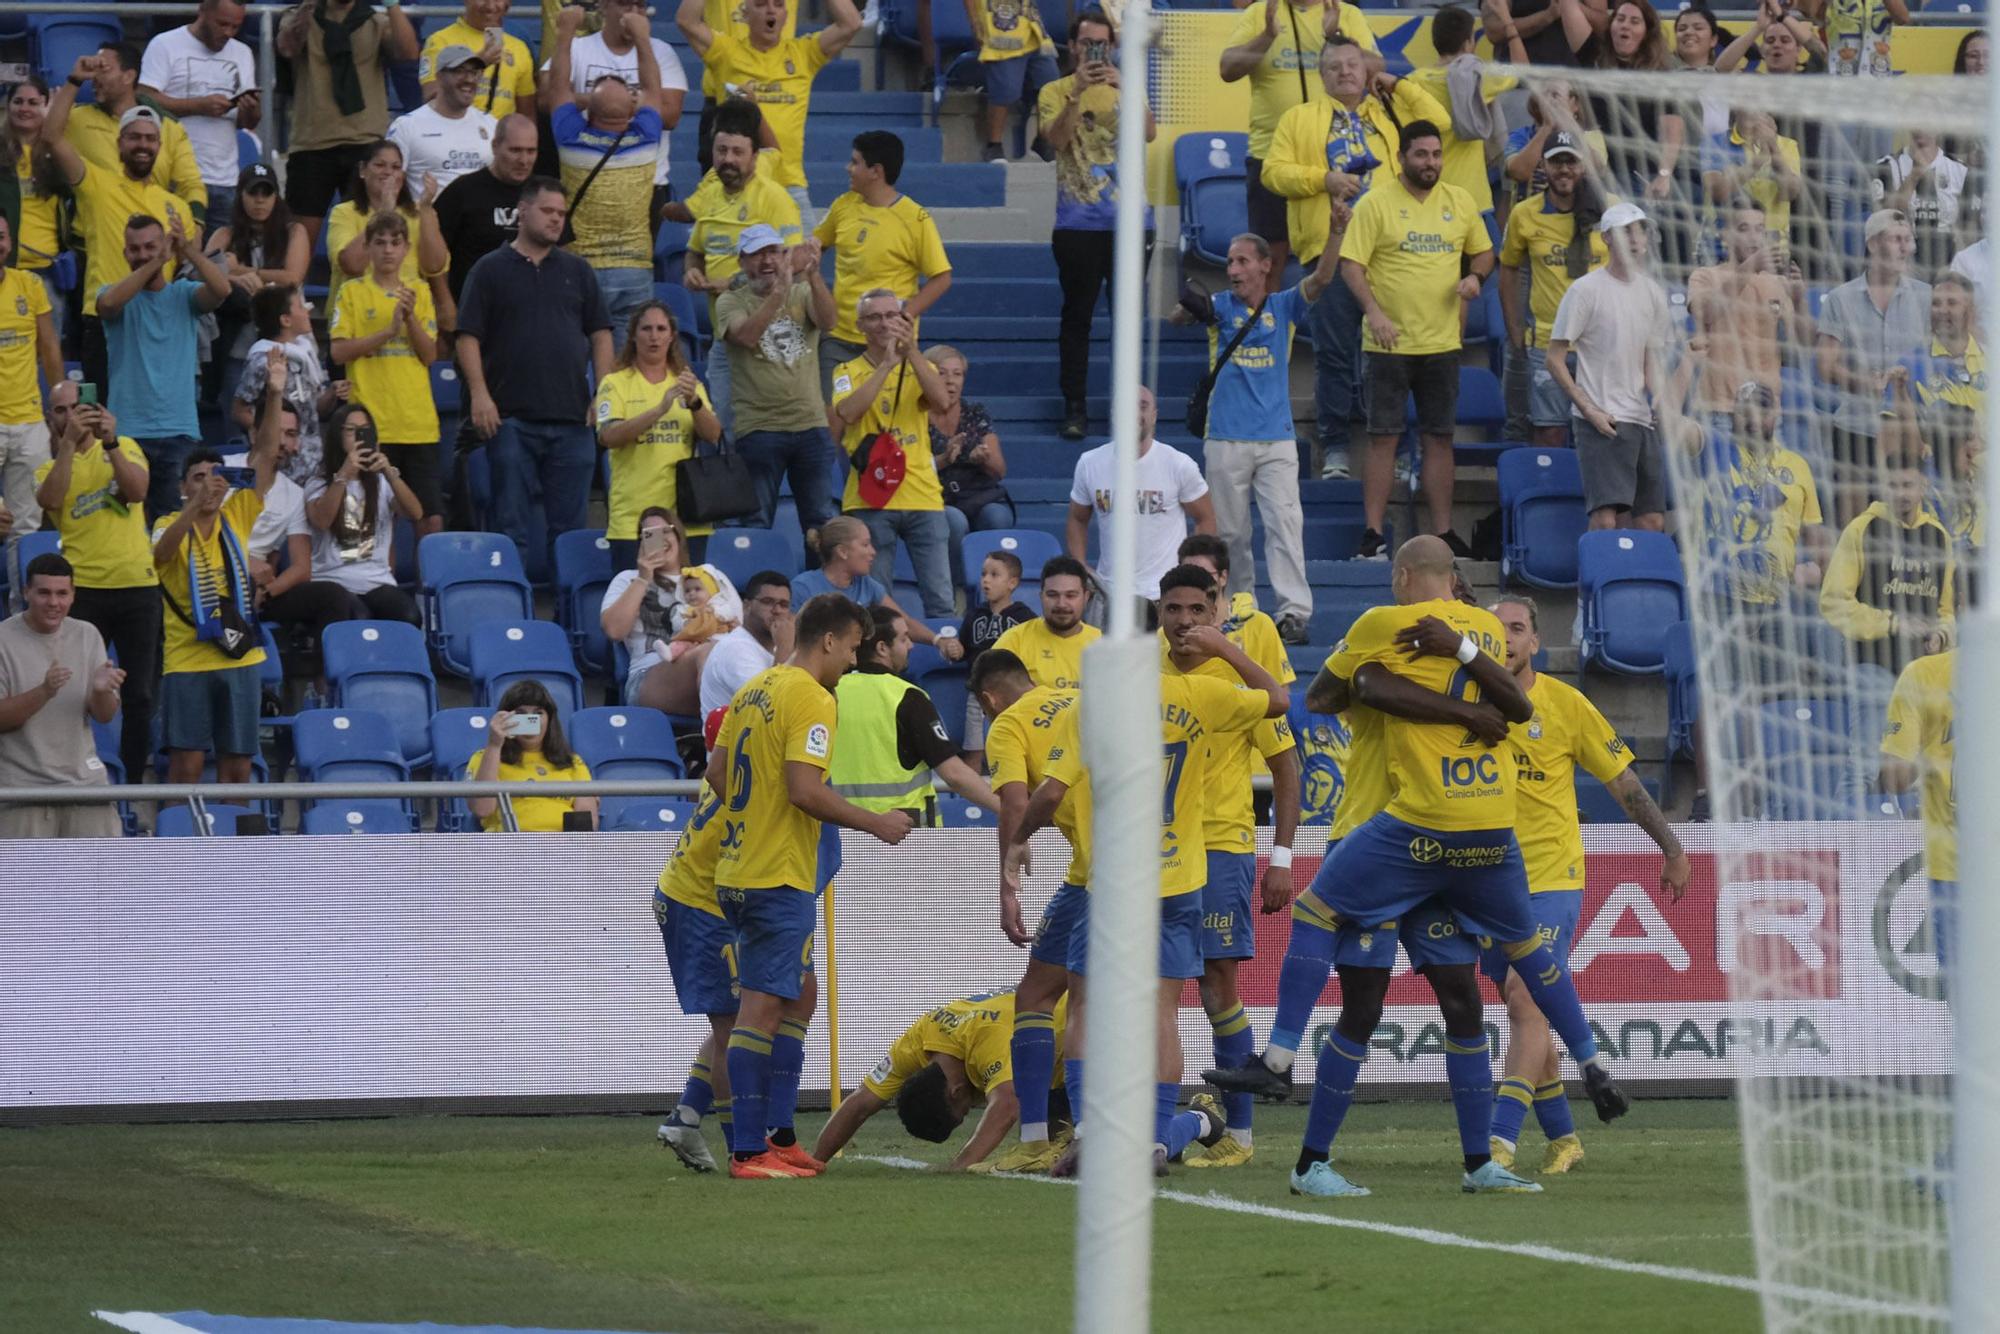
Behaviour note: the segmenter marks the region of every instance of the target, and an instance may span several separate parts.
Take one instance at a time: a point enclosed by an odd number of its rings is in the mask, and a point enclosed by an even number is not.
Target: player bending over
[[[984,1163],[1014,1126],[1018,1109],[1010,1044],[1014,1029],[1015,993],[1006,991],[972,996],[942,1004],[909,1027],[853,1095],[843,1100],[827,1122],[813,1150],[813,1157],[828,1164],[864,1124],[893,1100],[905,1130],[930,1144],[946,1142],[980,1099],[986,1108],[971,1138],[950,1161],[947,1171],[966,1171]],[[1054,1020],[1060,1025],[1064,1017],[1059,999]]]

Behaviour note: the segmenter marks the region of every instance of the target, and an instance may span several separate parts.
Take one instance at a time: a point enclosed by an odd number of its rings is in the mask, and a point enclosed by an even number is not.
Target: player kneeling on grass
[[[970,996],[941,1005],[910,1026],[854,1093],[833,1112],[813,1150],[813,1157],[825,1164],[848,1143],[863,1124],[893,1101],[906,1131],[928,1143],[945,1143],[982,1098],[986,1108],[971,1139],[953,1157],[945,1170],[976,1170],[1005,1140],[1018,1118],[1010,1047],[1013,1031],[1015,992],[1007,991]],[[1063,1002],[1056,1003],[1055,1029],[1060,1034],[1065,1017]]]

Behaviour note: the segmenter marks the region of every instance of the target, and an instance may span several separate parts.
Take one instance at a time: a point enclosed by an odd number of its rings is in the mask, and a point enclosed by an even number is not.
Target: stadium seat
[[[343,800],[317,802],[303,815],[301,832],[308,835],[403,834],[414,832],[409,814],[399,803],[389,800]]]
[[[552,622],[529,620],[499,623],[484,623],[474,627],[469,638],[471,677],[479,704],[494,709],[509,687],[522,679],[542,682],[555,701],[559,719],[567,726],[572,715],[583,707],[583,684],[572,660],[566,633]]]
[[[26,590],[23,573],[30,562],[41,554],[60,553],[61,548],[58,533],[52,528],[42,528],[21,536],[16,544],[5,584],[10,588]]]
[[[1578,540],[1588,528],[1578,461],[1573,450],[1562,448],[1520,447],[1504,451],[1498,459],[1498,481],[1502,528],[1502,577],[1544,588],[1571,588],[1576,585]]]
[[[627,781],[682,778],[684,774],[674,730],[666,714],[638,705],[581,709],[568,720],[568,736],[572,746],[596,779]]]
[[[699,364],[705,362],[706,350],[700,337],[696,304],[687,290],[677,283],[658,282],[653,285],[654,297],[666,304],[673,317],[676,329],[689,361]]]
[[[1692,627],[1688,621],[1678,621],[1667,628],[1663,653],[1663,669],[1668,689],[1667,755],[1693,755],[1694,730],[1698,715],[1697,670]]]
[[[28,25],[36,66],[52,87],[67,78],[79,57],[95,54],[104,44],[116,44],[124,40],[123,26],[115,16],[107,14],[80,14],[66,11],[55,5],[51,13],[30,15]],[[86,85],[91,96],[78,95],[77,102],[94,102],[94,89]]]
[[[1751,797],[1764,818],[1772,820],[1842,820],[1868,816],[1874,802],[1867,790],[1875,759],[1874,739],[1864,718],[1865,707],[1837,697],[1773,700],[1756,710],[1756,755],[1762,762],[1752,766]]]
[[[727,528],[718,530],[709,537],[704,559],[726,574],[741,594],[751,576],[763,570],[773,570],[790,577],[798,572],[797,561],[790,543],[776,529],[753,528]]]
[[[1063,554],[1062,544],[1051,535],[1040,531],[1023,529],[1002,529],[970,533],[963,541],[961,547],[966,587],[977,595],[981,567],[986,556],[996,550],[1008,551],[1021,560],[1023,586],[1031,583],[1039,586],[1041,569],[1047,560]]]
[[[263,146],[251,131],[239,129],[237,133],[238,159],[239,172],[246,170],[262,161]],[[218,219],[218,226],[227,220]]]
[[[437,688],[421,631],[400,621],[347,621],[328,626],[322,637],[322,657],[333,704],[340,708],[371,710],[387,718],[397,735],[404,760],[414,771],[431,764],[430,719],[437,709]]]
[[[555,544],[556,618],[567,633],[576,662],[585,674],[610,679],[613,664],[610,644],[604,632],[600,615],[604,595],[614,575],[609,542],[601,530],[575,530],[559,535]]]
[[[997,819],[991,812],[954,794],[941,792],[936,799],[940,825],[945,828],[997,828]]]
[[[926,673],[915,682],[930,696],[948,737],[954,745],[963,745],[968,692],[968,673],[963,665],[940,666]]]
[[[440,780],[454,780],[463,778],[473,757],[485,747],[492,710],[481,708],[450,708],[441,710],[430,719],[433,775]],[[440,802],[437,827],[440,832],[459,832],[478,828],[461,799],[451,798]]]
[[[309,782],[407,782],[409,770],[395,728],[386,716],[368,709],[333,708],[304,710],[295,717],[293,730],[297,766],[302,779]]]
[[[1180,135],[1174,146],[1175,175],[1180,203],[1180,251],[1184,259],[1190,255],[1219,266],[1225,264],[1230,239],[1248,230],[1244,161],[1247,154],[1247,135],[1239,133],[1196,132]]]
[[[446,669],[464,678],[472,675],[470,639],[474,628],[486,624],[529,620],[534,616],[532,593],[514,541],[491,533],[453,532],[427,535],[419,544],[419,568],[431,645]]]
[[[262,814],[245,807],[219,803],[206,803],[206,834],[219,837],[238,835],[238,823],[247,817]],[[199,836],[192,811],[183,803],[162,806],[155,823],[154,835],[158,837],[186,837]]]
[[[624,832],[642,831],[658,832],[684,829],[693,817],[696,803],[688,799],[662,796],[650,797],[602,798],[600,802],[599,829]]]
[[[1588,824],[1607,824],[1630,823],[1629,818],[1620,802],[1601,781],[1579,768],[1574,774],[1579,820]],[[1641,785],[1657,801],[1659,795],[1657,782],[1641,778]]]
[[[1630,528],[1586,532],[1578,542],[1579,597],[1582,620],[1579,648],[1582,665],[1630,675],[1655,675],[1663,672],[1666,628],[1688,616],[1681,562],[1673,540],[1664,534]]]

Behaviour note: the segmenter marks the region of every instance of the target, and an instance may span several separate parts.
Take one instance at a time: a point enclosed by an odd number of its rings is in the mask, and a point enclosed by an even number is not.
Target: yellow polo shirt
[[[1456,287],[1461,275],[1462,259],[1489,251],[1493,245],[1482,219],[1466,192],[1440,181],[1422,201],[1415,198],[1398,177],[1385,180],[1381,174],[1359,202],[1342,243],[1341,258],[1364,265],[1376,299],[1397,329],[1396,355],[1424,355],[1458,351],[1462,345],[1461,303]],[[1383,352],[1364,322],[1363,345],[1368,352]]]
[[[1562,298],[1574,280],[1568,272],[1568,249],[1574,240],[1575,214],[1550,208],[1546,193],[1531,196],[1510,210],[1497,262],[1515,268],[1526,266],[1530,273],[1529,315],[1525,331],[1525,346],[1538,347],[1545,343]],[[1593,230],[1588,236],[1591,251],[1590,270],[1602,267],[1608,260],[1608,251],[1601,234]]]
[[[942,510],[942,494],[929,443],[929,421],[919,379],[905,364],[892,368],[867,412],[842,435],[842,446],[851,459],[864,442],[886,432],[894,437],[905,453],[906,469],[902,483],[881,509],[888,511]],[[834,368],[830,405],[849,397],[874,373],[876,366],[865,353]],[[847,512],[868,508],[859,496],[857,471],[849,468],[841,508]]]
[[[164,227],[176,216],[191,236],[198,228],[187,202],[157,185],[157,174],[145,181],[132,181],[119,166],[108,170],[87,160],[83,178],[74,187],[77,223],[86,247],[83,312],[95,316],[97,293],[104,287],[120,280],[131,271],[123,259],[125,226],[131,216],[141,213],[158,219]],[[178,266],[170,261],[164,272],[170,282]]]
[[[803,139],[813,79],[830,60],[815,34],[783,38],[768,51],[758,51],[748,38],[717,30],[705,59],[707,71],[726,84],[734,84],[753,95],[778,145],[780,159],[775,168],[777,182],[788,188],[805,186]]]
[[[828,336],[851,343],[866,342],[857,322],[857,304],[862,294],[879,288],[889,290],[906,300],[918,293],[919,279],[929,280],[951,268],[938,228],[928,211],[903,194],[884,207],[872,206],[851,190],[834,200],[814,232],[824,248],[834,252],[836,323]]]
[[[205,212],[208,196],[194,152],[183,125],[163,111],[160,115],[161,146],[151,174],[152,183],[194,206],[197,212]],[[124,174],[117,150],[118,120],[93,103],[74,106],[63,136],[87,162],[121,178]]]
[[[112,466],[104,448],[94,444],[74,454],[68,489],[55,516],[64,555],[74,569],[76,585],[81,588],[114,589],[157,586],[159,580],[153,564],[152,547],[141,501],[127,502],[119,497]],[[146,458],[134,439],[119,436],[115,448],[128,462],[147,468]],[[33,478],[38,488],[55,466],[52,461],[40,464]]]

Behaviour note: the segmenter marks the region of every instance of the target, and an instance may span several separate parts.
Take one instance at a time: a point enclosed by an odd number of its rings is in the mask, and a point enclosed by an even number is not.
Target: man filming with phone
[[[1104,10],[1094,7],[1082,11],[1074,24],[1071,48],[1076,72],[1045,85],[1038,100],[1038,118],[1043,137],[1056,153],[1057,201],[1052,243],[1063,300],[1059,336],[1059,377],[1064,406],[1063,439],[1081,440],[1087,431],[1086,383],[1092,322],[1100,290],[1111,285],[1118,191],[1116,171],[1120,77],[1116,59],[1116,31]],[[1155,227],[1149,205],[1145,223],[1145,254],[1149,263]],[[1158,132],[1150,106],[1146,114],[1146,140],[1151,143]]]

